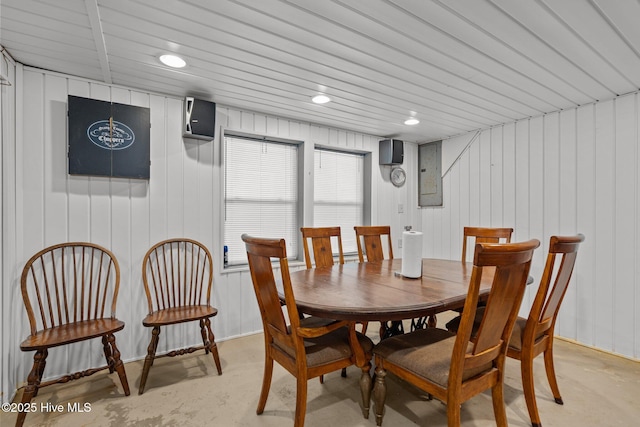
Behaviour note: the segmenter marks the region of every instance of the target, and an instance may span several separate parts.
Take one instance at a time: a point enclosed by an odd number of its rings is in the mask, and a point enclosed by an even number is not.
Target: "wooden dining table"
[[[306,314],[331,319],[352,321],[352,331],[355,335],[355,321],[380,321],[384,326],[381,330],[381,335],[390,335],[401,332],[401,320],[417,318],[429,319],[424,326],[436,326],[436,314],[447,310],[463,308],[473,268],[472,263],[464,263],[458,260],[422,259],[422,276],[418,278],[408,278],[401,275],[402,259],[396,259],[374,262],[336,264],[332,266],[297,271],[290,274],[293,291],[299,311]],[[356,364],[363,372],[360,382],[363,414],[368,419],[371,382],[369,374],[370,364],[366,359],[361,348],[355,348]],[[481,298],[487,298],[495,270],[484,268],[480,292]]]
[[[408,278],[401,275],[402,259],[395,259],[372,263],[350,263],[297,271],[290,274],[295,299],[300,311],[311,315],[341,320],[366,321],[396,321],[418,317],[433,316],[443,311],[462,308],[466,297],[473,267],[472,263],[464,263],[458,260],[447,260],[424,258],[422,262],[422,276],[418,278]],[[493,270],[485,269],[480,290],[482,296],[487,297],[493,278]]]

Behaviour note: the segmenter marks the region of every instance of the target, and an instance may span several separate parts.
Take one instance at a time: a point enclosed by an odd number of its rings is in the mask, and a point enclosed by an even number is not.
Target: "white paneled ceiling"
[[[382,136],[393,136],[419,143],[631,93],[640,89],[640,1],[634,0],[132,0],[0,0],[0,43],[19,63],[123,86],[177,96],[191,95],[225,105]],[[173,52],[186,59],[188,66],[180,70],[168,69],[157,60],[160,54]],[[325,92],[333,101],[324,105],[312,104],[311,96]],[[412,128],[402,123],[413,115],[421,122]]]

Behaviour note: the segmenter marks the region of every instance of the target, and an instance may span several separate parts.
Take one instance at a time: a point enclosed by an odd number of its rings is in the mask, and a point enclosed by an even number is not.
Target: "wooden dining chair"
[[[367,262],[378,262],[385,259],[382,240],[382,236],[387,236],[388,259],[393,259],[393,249],[391,235],[390,226],[354,226],[356,237],[359,260],[361,263],[365,261],[365,254]],[[385,338],[390,335],[404,333],[403,323],[400,321],[381,321],[381,325],[379,333],[381,339]],[[417,322],[421,321],[426,323],[427,320],[418,319]],[[412,320],[412,328],[416,321]]]
[[[338,250],[338,258],[339,264],[344,264],[344,259],[340,226],[336,227],[319,227],[315,228],[305,227],[301,228],[304,249],[305,261],[307,269],[312,268],[313,265],[311,261],[309,242],[307,241],[311,240],[311,248],[313,252],[315,267],[320,268],[334,265],[334,259],[331,238],[336,239]],[[367,322],[361,322],[363,326],[362,333],[365,334],[367,329]]]
[[[162,241],[152,246],[143,257],[142,272],[143,282],[148,304],[148,314],[143,320],[143,326],[152,328],[152,336],[145,359],[139,387],[139,394],[143,394],[150,369],[156,358],[177,356],[191,353],[198,350],[205,350],[205,354],[211,353],[219,376],[222,372],[218,351],[211,325],[210,318],[217,315],[218,310],[211,305],[211,295],[213,276],[212,258],[208,249],[202,244],[194,240],[183,238],[176,238]],[[161,327],[193,321],[199,322],[203,345],[169,352],[160,356],[156,355]]]
[[[302,234],[305,260],[307,269],[312,268],[313,264],[311,260],[311,250],[312,248],[314,263],[317,268],[330,266],[334,265],[334,259],[331,239],[334,238],[337,243],[339,264],[344,264],[344,259],[340,227],[303,227],[300,229]],[[311,249],[309,245],[309,239],[311,242]]]
[[[21,277],[21,291],[30,325],[30,335],[19,345],[22,351],[35,351],[34,360],[21,401],[23,409],[37,395],[40,388],[88,376],[108,368],[110,373],[117,372],[125,394],[129,396],[130,392],[125,370],[114,334],[124,328],[125,323],[115,318],[120,279],[119,265],[114,255],[108,250],[95,244],[83,242],[72,242],[54,245],[41,250],[29,259],[23,269]],[[107,366],[92,368],[42,383],[43,376],[49,349],[91,339],[100,337]],[[24,423],[26,412],[19,412],[15,426],[20,426]]]
[[[300,229],[302,234],[305,260],[307,270],[313,267],[311,260],[309,241],[311,241],[311,248],[313,252],[314,263],[316,268],[328,267],[334,265],[334,259],[331,239],[334,238],[337,242],[339,260],[339,264],[344,264],[344,259],[340,227],[303,227]],[[362,333],[366,334],[367,324],[365,321],[363,324]],[[346,368],[342,368],[342,376],[346,377]],[[323,383],[323,376],[320,376],[320,382]]]
[[[513,228],[500,228],[478,227],[464,227],[463,232],[463,239],[461,260],[463,263],[467,262],[467,245],[470,238],[474,238],[474,243],[509,243],[513,232]],[[485,302],[480,302],[478,306],[483,306]],[[461,312],[461,309],[457,309],[453,311]]]
[[[459,328],[457,334],[438,328],[421,329],[381,341],[374,349],[376,367],[373,393],[377,426],[382,424],[387,389],[385,378],[389,372],[427,392],[447,405],[448,426],[460,426],[460,404],[487,389],[491,389],[495,417],[498,427],[507,426],[503,387],[505,361],[508,343],[526,287],[533,253],[539,245],[538,239],[520,243],[500,244],[476,243],[472,274]],[[493,274],[493,281],[475,343],[470,342],[477,306],[481,281],[483,274]]]
[[[555,373],[553,354],[553,341],[555,325],[561,304],[569,284],[576,260],[579,244],[584,241],[584,234],[566,237],[556,236],[550,237],[549,251],[545,267],[539,288],[527,319],[518,316],[509,344],[507,356],[521,361],[521,373],[525,398],[531,421],[533,427],[541,426],[535,395],[533,372],[533,359],[542,353],[544,357],[546,374],[556,403],[563,405]]]
[[[265,363],[262,387],[256,414],[262,414],[266,404],[271,382],[274,360],[280,364],[296,378],[297,385],[296,406],[294,421],[294,426],[303,427],[305,418],[308,380],[343,368],[354,364],[359,360],[362,367],[361,385],[363,412],[368,410],[370,395],[370,362],[373,343],[369,338],[355,331],[353,323],[344,321],[335,321],[314,317],[300,318],[297,308],[291,282],[284,239],[268,239],[252,237],[245,234],[241,237],[245,243],[252,280],[263,323],[265,344]],[[272,265],[272,258],[278,260],[280,269],[286,309],[291,324],[287,325],[280,301]]]
[[[463,232],[463,239],[462,254],[461,258],[462,262],[466,262],[467,256],[467,245],[469,238],[474,238],[475,242],[473,243],[509,243],[513,232],[513,228],[498,228],[476,227],[464,227]]]
[[[387,236],[388,255],[388,259],[393,259],[393,249],[390,228],[390,226],[355,226],[354,228],[356,235],[358,254],[360,262],[365,262],[364,256],[365,254],[368,262],[377,262],[385,259],[382,241],[382,236]]]
[[[539,354],[544,354],[545,370],[556,403],[563,404],[555,373],[553,354],[553,341],[555,325],[561,304],[569,284],[576,260],[578,248],[585,237],[581,234],[573,236],[551,236],[549,246],[549,251],[539,287],[527,319],[518,316],[509,343],[507,356],[521,361],[521,374],[525,398],[531,422],[533,427],[540,427],[541,423],[535,397],[533,373],[533,361]],[[447,328],[451,331],[457,331],[461,319],[457,317],[447,323]],[[477,313],[473,339],[483,312],[481,308]]]

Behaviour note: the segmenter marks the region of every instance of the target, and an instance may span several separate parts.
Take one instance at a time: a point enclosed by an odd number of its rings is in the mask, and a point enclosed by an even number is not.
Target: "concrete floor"
[[[42,389],[34,401],[39,408],[44,404],[63,405],[64,411],[60,413],[38,411],[27,416],[25,426],[202,426],[206,425],[225,426],[277,427],[292,425],[295,406],[295,379],[276,363],[270,394],[264,414],[257,416],[255,410],[262,380],[263,358],[263,337],[259,334],[218,343],[224,375],[218,377],[212,357],[201,352],[187,356],[158,359],[151,370],[144,395],[139,396],[137,392],[143,361],[125,364],[132,394],[126,397],[116,375],[103,371],[91,377]],[[640,363],[587,348],[561,340],[556,340],[556,368],[564,405],[556,405],[548,387],[541,356],[535,362],[537,400],[544,427],[596,426],[635,426],[640,422]],[[359,369],[350,366],[347,378],[342,378],[339,372],[326,376],[322,386],[317,379],[309,381],[306,426],[375,426],[375,418],[363,419],[359,406]],[[430,426],[447,426],[446,407],[437,400],[427,401],[423,392],[389,375],[386,411],[383,425],[389,427],[421,425]],[[530,424],[523,396],[518,362],[509,358],[505,383],[507,414],[510,426],[525,427]],[[462,426],[495,426],[490,394],[485,391],[462,405]],[[69,403],[89,404],[90,412],[70,412],[66,409]],[[8,427],[15,424],[15,414],[1,412],[0,425]],[[100,351],[100,344],[96,340],[96,351]]]

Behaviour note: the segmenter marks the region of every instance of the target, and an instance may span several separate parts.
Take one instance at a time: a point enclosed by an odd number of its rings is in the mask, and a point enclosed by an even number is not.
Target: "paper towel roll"
[[[423,237],[421,232],[413,231],[403,231],[402,250],[402,269],[401,274],[406,277],[411,278],[418,278],[422,276],[422,247]]]

